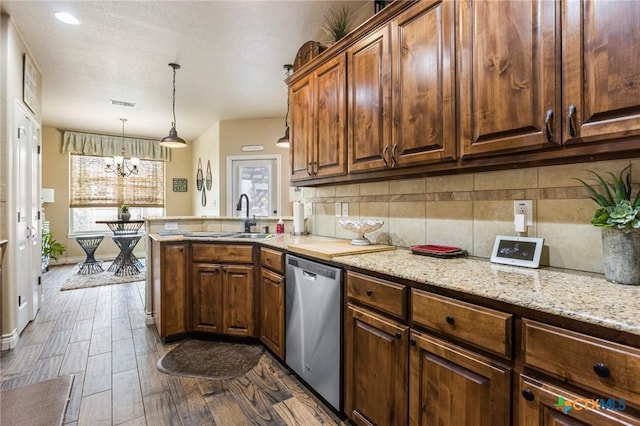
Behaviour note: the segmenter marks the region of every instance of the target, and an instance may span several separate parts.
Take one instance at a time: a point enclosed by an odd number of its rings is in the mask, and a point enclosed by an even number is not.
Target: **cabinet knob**
[[[411,339],[410,338],[409,343],[411,346],[416,346],[417,342],[415,339]]]
[[[402,338],[402,333],[400,332],[396,332],[395,334],[395,338],[398,339]]]
[[[445,319],[446,321],[449,325],[453,325],[455,322],[455,320],[453,316],[449,315],[447,315]]]
[[[179,252],[183,252],[184,250],[184,248],[183,247],[179,247]]]
[[[521,391],[523,397],[528,401],[533,401],[535,398],[535,396],[533,392],[529,389],[525,389]]]
[[[373,294],[373,290],[369,289],[367,289],[366,292],[367,296],[371,296]]]
[[[603,363],[595,363],[593,367],[596,374],[600,377],[605,378],[609,377],[611,373],[609,368]]]

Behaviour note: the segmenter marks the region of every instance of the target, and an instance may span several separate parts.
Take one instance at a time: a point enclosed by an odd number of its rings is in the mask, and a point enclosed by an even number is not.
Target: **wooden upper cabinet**
[[[349,172],[370,171],[383,168],[390,164],[391,117],[390,111],[391,83],[391,68],[389,24],[372,33],[352,46],[347,50],[348,90],[348,166]]]
[[[325,63],[312,73],[294,84],[290,90],[291,120],[290,134],[291,146],[292,181],[310,180],[316,177],[326,177],[346,174],[346,159],[345,126],[346,120],[344,55],[339,55]]]
[[[391,31],[393,90],[393,137],[390,155],[391,166],[416,165],[445,160],[452,160],[456,158],[455,119],[455,76],[454,27],[455,13],[452,0],[433,0],[422,2],[402,14],[391,23]]]
[[[561,138],[560,83],[560,72],[559,2],[541,0],[488,2],[489,1],[458,1],[459,73],[459,135],[463,157],[494,154],[506,151],[539,149],[559,143]]]
[[[307,180],[312,177],[311,165],[313,129],[312,131],[313,115],[312,105],[313,101],[312,76],[310,75],[295,83],[290,88],[290,111],[291,115],[290,128],[290,151],[291,173],[291,181]]]
[[[640,1],[587,1],[569,0],[563,2],[563,26],[566,30],[563,40],[563,119],[568,122],[564,127],[564,140],[568,142],[586,142],[640,135],[640,33],[637,29],[640,21]]]
[[[315,73],[314,125],[315,131],[313,142],[313,177],[325,177],[346,174],[346,145],[345,141],[346,127],[345,79],[344,60],[344,55],[339,55],[321,66]]]

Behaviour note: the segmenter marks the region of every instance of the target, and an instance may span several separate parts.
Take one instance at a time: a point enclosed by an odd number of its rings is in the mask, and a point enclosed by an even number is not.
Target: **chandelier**
[[[105,171],[109,173],[113,173],[122,177],[126,177],[138,173],[139,158],[133,157],[129,159],[129,164],[127,164],[127,160],[125,157],[125,146],[124,126],[127,119],[125,118],[120,118],[122,125],[122,145],[121,156],[105,157]]]

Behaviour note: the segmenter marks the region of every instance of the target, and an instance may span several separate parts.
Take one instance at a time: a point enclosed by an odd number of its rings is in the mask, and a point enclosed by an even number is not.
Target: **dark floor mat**
[[[157,366],[160,371],[168,374],[210,379],[227,379],[236,377],[244,374],[256,366],[265,349],[260,345],[254,345],[211,341],[187,340],[169,352],[158,361]]]

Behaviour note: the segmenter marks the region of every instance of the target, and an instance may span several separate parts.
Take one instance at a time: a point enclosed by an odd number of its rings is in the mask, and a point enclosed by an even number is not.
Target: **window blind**
[[[124,204],[134,207],[164,207],[165,162],[161,161],[139,160],[138,173],[125,177],[104,171],[105,163],[104,157],[77,155],[70,155],[70,207],[117,207]]]

